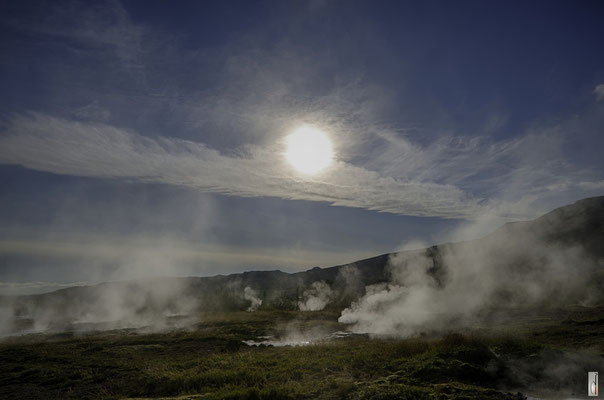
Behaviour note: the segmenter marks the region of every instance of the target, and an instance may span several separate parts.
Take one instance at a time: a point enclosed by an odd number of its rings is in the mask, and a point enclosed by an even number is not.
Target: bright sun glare
[[[298,171],[305,174],[314,174],[327,167],[332,162],[333,154],[332,145],[330,140],[326,133],[319,129],[314,127],[306,125],[298,128],[286,138],[287,144],[287,148],[285,154],[287,161]]]

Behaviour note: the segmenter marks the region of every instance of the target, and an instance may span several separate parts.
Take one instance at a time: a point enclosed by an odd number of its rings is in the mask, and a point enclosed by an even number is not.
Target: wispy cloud
[[[44,44],[60,41],[62,47],[69,48],[71,52],[80,54],[84,52],[88,55],[95,53],[104,56],[111,55],[120,60],[120,67],[134,71],[142,66],[140,59],[142,52],[141,44],[145,33],[144,27],[133,22],[121,3],[115,0],[99,1],[93,5],[76,1],[30,6],[27,13],[9,17],[5,15],[0,21],[4,25],[16,30],[31,33],[44,38]],[[99,56],[97,61],[103,59]]]
[[[604,84],[598,84],[594,89],[594,94],[595,94],[598,101],[604,99]]]
[[[482,137],[464,138],[446,136],[424,147],[384,130],[378,131],[372,152],[366,160],[355,165],[341,159],[318,177],[299,176],[285,161],[283,154],[283,139],[264,145],[243,144],[234,155],[226,155],[202,143],[174,138],[144,136],[135,132],[106,124],[74,121],[39,113],[28,113],[14,116],[7,121],[0,140],[0,163],[21,165],[31,169],[66,175],[118,179],[183,186],[202,191],[242,197],[265,197],[326,202],[333,205],[360,208],[403,215],[454,218],[472,218],[489,213],[500,217],[525,218],[547,210],[533,208],[532,201],[559,193],[589,194],[600,191],[604,184],[594,171],[572,166],[563,155],[564,137],[560,127],[532,131],[523,136],[495,142]]]
[[[12,117],[0,141],[0,163],[21,165],[33,169],[67,175],[125,179],[190,187],[203,191],[246,197],[269,196],[291,199],[327,202],[334,205],[363,208],[406,215],[457,218],[471,217],[480,209],[477,200],[471,198],[458,188],[451,185],[399,179],[339,161],[327,172],[316,178],[301,177],[284,163],[282,143],[265,146],[247,146],[246,156],[225,156],[201,143],[165,137],[152,138],[104,124],[93,124],[71,121],[36,113]]]
[[[571,138],[573,131],[588,136],[594,131],[592,122],[602,117],[597,110],[588,110],[585,117],[549,124],[535,125],[522,134],[506,139],[495,140],[486,136],[467,136],[443,135],[426,144],[420,145],[403,134],[391,131],[378,131],[379,142],[365,165],[369,169],[379,171],[385,175],[404,180],[416,179],[420,181],[451,185],[482,200],[482,211],[494,216],[516,219],[533,217],[550,209],[581,198],[601,193],[604,183],[600,171],[588,162],[573,159],[567,150],[573,146]],[[533,204],[542,201],[540,205]]]
[[[51,106],[46,113],[21,113],[6,120],[0,140],[0,163],[21,165],[28,168],[60,174],[129,180],[184,186],[202,191],[245,197],[271,197],[314,201],[404,215],[470,219],[486,212],[507,218],[526,218],[579,197],[601,193],[603,181],[597,166],[591,170],[569,161],[563,151],[568,132],[581,131],[582,126],[557,126],[508,133],[495,140],[495,135],[507,125],[510,111],[496,109],[478,134],[463,132],[464,124],[448,127],[448,134],[422,132],[422,125],[399,109],[408,103],[392,102],[393,93],[377,79],[367,79],[365,71],[347,67],[331,55],[331,47],[301,46],[293,35],[270,41],[263,29],[256,29],[210,49],[190,49],[176,31],[163,32],[135,23],[118,1],[107,1],[93,7],[86,3],[71,2],[48,8],[45,14],[27,13],[25,20],[2,20],[15,30],[33,33],[49,43],[69,49],[68,56],[49,73],[52,89],[44,92]],[[283,161],[280,137],[294,121],[315,123],[329,128],[339,153],[335,166],[317,178],[305,178],[297,175]],[[555,195],[556,201],[535,208],[534,201]],[[604,94],[604,85],[597,85],[594,92],[599,100]],[[84,58],[97,61],[87,65],[80,61]],[[288,16],[299,22],[306,17]],[[407,135],[407,126],[415,130]]]

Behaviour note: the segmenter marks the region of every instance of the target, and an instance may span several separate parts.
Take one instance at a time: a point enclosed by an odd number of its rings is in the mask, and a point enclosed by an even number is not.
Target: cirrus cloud
[[[203,191],[243,197],[267,196],[296,200],[322,201],[338,206],[354,207],[403,215],[455,218],[468,218],[480,211],[479,201],[472,198],[455,186],[424,181],[402,180],[340,161],[320,176],[309,178],[299,176],[283,162],[281,143],[268,146],[246,146],[245,156],[227,156],[201,143],[173,138],[159,137],[153,138],[105,124],[77,122],[38,113],[20,114],[10,119],[0,141],[0,163],[20,165],[32,169],[66,175],[118,179],[183,186]]]
[[[312,177],[298,175],[285,161],[283,154],[283,139],[265,145],[245,144],[232,154],[224,154],[203,143],[166,136],[148,136],[107,124],[69,120],[41,113],[30,112],[13,116],[7,120],[0,138],[0,164],[13,164],[36,170],[65,175],[124,180],[182,186],[205,192],[242,197],[273,197],[285,199],[326,202],[332,205],[359,208],[402,215],[473,219],[488,215],[502,220],[532,217],[552,207],[576,199],[566,198],[568,194],[585,197],[601,191],[604,183],[594,171],[574,167],[565,160],[563,152],[564,135],[560,127],[533,131],[517,138],[494,142],[481,137],[467,138],[441,137],[424,147],[389,132],[381,131],[374,138],[374,154],[369,153],[366,161],[354,164],[341,157],[325,172]],[[551,194],[560,204],[533,204]]]

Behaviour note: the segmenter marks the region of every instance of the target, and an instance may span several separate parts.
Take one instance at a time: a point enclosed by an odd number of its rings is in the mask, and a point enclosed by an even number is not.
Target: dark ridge
[[[438,286],[446,285],[447,269],[442,256],[447,251],[474,251],[487,245],[496,247],[501,254],[525,251],[525,243],[536,240],[558,248],[569,247],[581,247],[587,256],[600,262],[604,257],[604,197],[592,197],[554,210],[534,220],[508,223],[483,238],[466,242],[444,244],[422,249],[381,255],[346,264],[325,268],[316,267],[303,272],[286,273],[279,270],[267,271],[253,271],[229,275],[219,275],[210,277],[158,278],[134,281],[103,283],[99,285],[67,288],[44,294],[23,296],[0,296],[0,306],[9,304],[14,307],[14,318],[26,318],[51,310],[60,310],[59,315],[67,319],[82,315],[97,306],[97,302],[113,290],[132,295],[132,304],[128,303],[124,307],[133,306],[142,313],[159,313],[171,308],[175,309],[186,299],[195,299],[201,310],[210,311],[246,310],[250,303],[243,295],[244,289],[249,286],[261,300],[263,309],[295,310],[304,293],[314,282],[324,281],[338,294],[327,307],[340,310],[364,294],[366,286],[388,281],[390,276],[389,261],[392,256],[405,260],[420,256],[432,263],[428,269]],[[501,265],[501,268],[534,268],[529,262],[522,261],[517,265]],[[176,294],[157,300],[157,294],[163,291]],[[593,271],[596,281],[601,278],[602,271]],[[524,260],[520,253],[516,259]]]

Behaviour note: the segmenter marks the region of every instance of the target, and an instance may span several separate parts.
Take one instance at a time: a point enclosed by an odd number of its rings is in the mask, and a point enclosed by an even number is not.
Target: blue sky
[[[5,2],[0,9],[0,292],[37,291],[74,282],[94,282],[154,275],[208,275],[254,269],[294,270],[338,264],[398,249],[477,237],[510,220],[526,219],[581,198],[604,194],[604,53],[602,49],[604,5],[600,2],[388,1],[316,1],[124,2],[33,1]],[[286,135],[302,124],[319,127],[330,136],[336,160],[318,175],[306,176],[292,169],[283,156]]]

